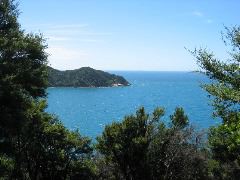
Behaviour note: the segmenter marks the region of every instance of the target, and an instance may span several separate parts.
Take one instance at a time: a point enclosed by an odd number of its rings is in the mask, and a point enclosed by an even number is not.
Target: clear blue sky
[[[42,32],[47,39],[50,64],[57,69],[75,69],[84,66],[89,66],[97,69],[108,70],[138,70],[161,71],[187,71],[197,69],[196,61],[184,48],[194,49],[196,47],[207,47],[216,53],[219,58],[226,58],[226,54],[225,47],[221,40],[221,33],[224,25],[228,26],[239,25],[239,18],[240,0],[144,0],[41,0],[37,1],[33,0],[20,0],[20,4],[19,8],[21,12],[20,19],[23,28],[28,32]]]

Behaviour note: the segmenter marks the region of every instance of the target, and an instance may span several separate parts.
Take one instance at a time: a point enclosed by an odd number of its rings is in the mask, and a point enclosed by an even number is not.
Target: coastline
[[[113,86],[115,85],[111,86],[91,86],[87,87],[79,86],[49,86],[46,88],[78,88],[85,89],[92,88],[90,89],[105,88],[121,88],[122,86],[122,88],[131,86],[133,84],[129,84],[127,85],[123,85]]]

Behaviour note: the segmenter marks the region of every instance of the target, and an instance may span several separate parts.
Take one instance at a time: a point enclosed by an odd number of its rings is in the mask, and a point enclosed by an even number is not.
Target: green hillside
[[[52,87],[106,87],[123,86],[127,86],[130,84],[129,83],[126,79],[121,76],[120,76],[113,74],[108,73],[100,70],[96,70],[92,68],[88,67],[83,67],[79,69],[62,71],[49,67],[49,86]]]

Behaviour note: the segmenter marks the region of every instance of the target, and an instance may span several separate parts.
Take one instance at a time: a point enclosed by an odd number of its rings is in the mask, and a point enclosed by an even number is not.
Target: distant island
[[[112,87],[125,86],[129,86],[130,84],[124,77],[113,74],[99,70],[96,70],[92,68],[88,67],[83,67],[78,69],[72,70],[61,71],[53,68],[52,67],[48,67],[48,72],[49,76],[48,80],[49,82],[48,86],[51,87]]]

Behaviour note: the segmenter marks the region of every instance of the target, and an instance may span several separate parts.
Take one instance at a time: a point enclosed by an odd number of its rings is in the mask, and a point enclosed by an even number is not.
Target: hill
[[[79,69],[73,70],[69,70],[63,71],[57,70],[51,67],[48,67],[49,79],[48,79],[50,88],[51,87],[107,87],[122,86],[126,86],[130,85],[128,81],[124,78],[120,76],[113,74],[108,73],[100,70],[96,70],[92,68],[88,67],[83,67]]]

